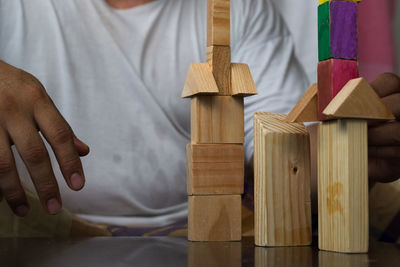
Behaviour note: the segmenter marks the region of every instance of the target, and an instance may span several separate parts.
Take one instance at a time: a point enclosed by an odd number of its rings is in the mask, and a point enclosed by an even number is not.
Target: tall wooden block
[[[326,120],[322,113],[327,106],[331,101],[337,94],[347,83],[350,79],[358,78],[359,75],[358,70],[358,65],[356,61],[349,60],[333,59],[328,60],[324,61],[318,63],[318,114],[320,120]]]
[[[363,120],[344,119],[320,123],[318,133],[318,205],[319,227],[319,248],[323,250],[350,253],[362,253],[368,251],[368,154],[367,131],[367,122]]]
[[[350,1],[332,1],[319,5],[318,10],[318,25],[319,47],[319,62],[330,58],[345,59],[357,59],[357,3]]]
[[[219,267],[223,266],[236,267],[242,267],[242,246],[241,242],[188,242],[188,267]]]
[[[230,0],[207,0],[207,46],[212,46],[216,45],[225,46],[230,46]]]
[[[189,196],[188,201],[188,239],[191,241],[237,241],[241,240],[241,195],[222,195],[220,196]]]
[[[255,238],[255,244],[259,246],[295,246],[311,244],[311,211],[310,188],[310,158],[309,135],[304,125],[299,123],[285,123],[286,115],[267,113],[256,113],[254,117],[254,168],[255,184],[254,188]]]
[[[231,84],[231,52],[229,46],[211,46],[207,48],[207,62],[210,64],[214,78],[219,90],[219,95],[232,95]]]
[[[218,195],[222,194],[226,195],[243,194],[244,184],[244,154],[243,145],[231,144],[187,144],[187,187],[188,195]]]
[[[243,97],[219,96],[196,96],[191,99],[191,137],[192,143],[207,144],[243,144],[244,140],[244,104]]]

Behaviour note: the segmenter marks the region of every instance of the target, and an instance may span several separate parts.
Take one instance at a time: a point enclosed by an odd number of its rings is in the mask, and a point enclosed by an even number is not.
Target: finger
[[[379,75],[376,80],[371,83],[371,85],[375,90],[380,97],[385,97],[392,94],[400,92],[400,78],[394,74],[390,73],[385,73],[380,75]]]
[[[382,100],[386,105],[389,109],[393,113],[396,118],[396,119],[400,119],[400,93],[396,93],[392,94],[383,98],[382,99]],[[400,89],[399,90],[400,92]]]
[[[54,106],[51,104],[43,105],[35,110],[34,116],[40,130],[53,149],[63,175],[69,187],[74,190],[80,190],[83,188],[85,181],[84,174],[81,161],[75,144],[73,131],[68,124]]]
[[[368,141],[370,146],[395,146],[400,145],[400,122],[396,121],[392,122],[388,122],[375,127],[369,128],[368,135]]]
[[[73,139],[75,147],[75,148],[77,151],[80,157],[81,157],[85,156],[89,154],[90,150],[89,146],[84,143],[78,138],[75,135]]]
[[[25,116],[11,121],[16,121],[19,123],[13,123],[8,125],[9,134],[28,170],[42,204],[49,214],[57,214],[61,208],[61,199],[57,182],[55,178],[48,153],[42,139],[34,126],[33,122],[25,120]]]
[[[27,215],[29,211],[29,207],[25,193],[22,186],[16,169],[15,162],[12,151],[11,150],[8,136],[2,128],[0,131],[0,187],[1,195],[3,195],[7,202],[10,207],[16,215],[23,217]]]
[[[400,159],[400,146],[374,146],[368,148],[368,153],[369,157],[381,158],[383,159],[387,158]],[[399,163],[400,165],[400,160]]]
[[[399,159],[387,159],[373,158],[369,158],[369,176],[370,182],[380,182],[384,183],[391,182],[398,180],[400,177],[400,168]]]

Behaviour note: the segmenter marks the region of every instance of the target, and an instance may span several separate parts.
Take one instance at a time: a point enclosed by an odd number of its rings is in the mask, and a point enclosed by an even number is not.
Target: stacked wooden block
[[[191,97],[191,144],[187,144],[187,189],[189,197],[188,204],[188,239],[192,241],[232,241],[241,239],[241,197],[244,185],[244,102],[243,97],[257,93],[249,68],[246,64],[231,63],[230,54],[230,0],[208,0],[207,25],[207,63],[194,63],[190,66],[182,97]]]

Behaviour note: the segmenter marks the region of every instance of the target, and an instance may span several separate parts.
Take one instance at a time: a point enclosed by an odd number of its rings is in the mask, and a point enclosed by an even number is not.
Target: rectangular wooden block
[[[320,123],[318,133],[318,200],[319,232],[319,249],[324,250],[349,253],[363,253],[368,251],[368,233],[369,229],[368,216],[368,159],[367,122],[363,120],[344,119]]]
[[[242,267],[242,247],[241,242],[188,242],[188,267],[219,267],[223,266],[232,267]]]
[[[188,195],[224,195],[243,194],[244,184],[244,154],[243,145],[229,144],[187,144],[187,187]]]
[[[310,166],[310,150],[309,135],[304,125],[300,123],[285,123],[286,115],[269,113],[256,113],[254,117],[254,174],[255,184],[254,188],[255,238],[255,244],[259,246],[289,246],[310,245],[312,240],[311,231]]]
[[[330,2],[326,2],[318,7],[318,23],[319,45],[319,62],[330,58],[343,59],[357,59],[357,48],[358,44],[357,39],[357,3],[349,1],[334,1]]]
[[[207,46],[219,45],[224,46],[230,46],[230,0],[207,0]]]
[[[226,143],[235,144],[243,144],[244,140],[244,104],[243,97],[219,96],[196,96],[191,99],[191,139],[192,143],[207,144],[222,144]]]
[[[188,237],[189,241],[241,241],[241,195],[221,195],[219,196],[189,196],[188,201]]]
[[[325,116],[323,116],[322,112],[337,94],[351,79],[358,78],[359,75],[358,70],[358,63],[352,60],[330,59],[318,63],[318,114],[319,120],[326,120]]]
[[[232,91],[231,86],[232,88],[231,77],[231,51],[229,46],[211,46],[207,48],[207,61],[211,66],[215,81],[219,90],[219,95],[232,95]]]

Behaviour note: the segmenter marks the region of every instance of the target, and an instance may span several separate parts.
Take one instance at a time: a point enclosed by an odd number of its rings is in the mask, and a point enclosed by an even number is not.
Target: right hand
[[[33,76],[4,62],[0,61],[0,201],[4,198],[17,216],[26,216],[29,211],[29,205],[18,175],[11,145],[15,146],[28,170],[43,207],[50,214],[55,214],[60,211],[62,204],[58,185],[53,172],[48,152],[38,131],[40,131],[51,147],[54,152],[62,173],[69,187],[73,190],[78,191],[84,187],[85,179],[80,157],[89,154],[89,147],[77,138],[68,124],[57,109],[40,82]]]

